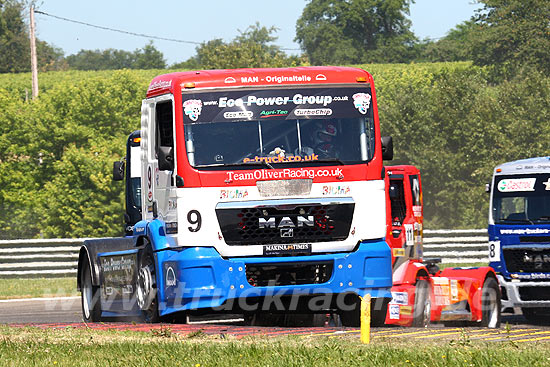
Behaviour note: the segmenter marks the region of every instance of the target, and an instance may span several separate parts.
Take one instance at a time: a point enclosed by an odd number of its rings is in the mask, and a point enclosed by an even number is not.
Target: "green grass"
[[[238,340],[231,337],[211,336],[200,334],[191,337],[174,334],[168,331],[162,333],[156,332],[104,331],[81,329],[53,329],[43,330],[32,328],[20,328],[0,327],[0,363],[4,366],[191,366],[199,367],[210,366],[410,366],[530,366],[548,366],[550,362],[550,349],[548,343],[515,344],[511,342],[488,343],[466,342],[459,340],[439,342],[435,341],[418,343],[418,341],[373,339],[371,345],[361,345],[358,338],[344,337],[337,338],[319,337],[304,338],[296,336],[269,338],[256,336]]]
[[[43,297],[48,297],[75,296],[79,295],[76,289],[76,279],[73,277],[60,277],[58,278],[28,278],[18,279],[8,278],[6,279],[0,278],[0,299],[28,298]]]

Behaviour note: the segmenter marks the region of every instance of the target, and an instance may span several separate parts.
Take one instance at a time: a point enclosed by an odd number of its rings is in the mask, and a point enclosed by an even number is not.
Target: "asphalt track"
[[[171,332],[184,335],[199,332],[209,335],[216,335],[224,337],[242,338],[248,336],[264,336],[295,335],[303,338],[326,337],[332,338],[349,337],[359,338],[360,330],[356,328],[346,328],[330,326],[320,327],[296,327],[292,328],[244,326],[237,320],[204,320],[189,324],[139,324],[127,322],[83,323],[81,316],[80,297],[50,298],[0,301],[0,324],[7,324],[14,327],[21,327],[32,326],[40,328],[85,328],[103,330],[111,329],[141,331],[149,332],[153,329],[170,328]],[[493,342],[512,341],[517,343],[550,341],[550,326],[526,324],[522,315],[504,314],[503,319],[503,325],[510,325],[499,329],[491,329],[475,327],[460,328],[444,327],[440,324],[432,325],[428,328],[412,328],[392,327],[372,328],[371,333],[371,338],[396,341],[400,339],[407,340],[464,340]]]

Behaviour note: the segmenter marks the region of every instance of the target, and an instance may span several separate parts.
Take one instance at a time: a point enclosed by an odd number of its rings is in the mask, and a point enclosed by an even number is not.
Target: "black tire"
[[[80,286],[81,292],[81,302],[83,318],[85,322],[101,322],[101,313],[100,290],[99,286],[94,286],[92,283],[92,276],[90,267],[87,257],[82,264],[80,276],[81,282]]]
[[[546,325],[550,324],[550,311],[548,308],[537,307],[533,308],[522,308],[523,315],[529,323],[541,325],[541,324]]]
[[[501,323],[501,295],[499,286],[497,280],[492,277],[487,277],[484,282],[482,289],[481,300],[482,315],[481,326],[491,328],[499,328]]]
[[[428,281],[422,279],[418,279],[416,283],[415,290],[415,297],[413,313],[413,320],[412,327],[426,327],[430,324],[431,312],[431,307],[430,286]]]
[[[353,294],[347,294],[344,299],[345,306],[346,305],[352,309],[348,310],[341,310],[339,313],[342,326],[349,327],[360,327],[360,312],[361,300],[357,295]]]
[[[156,270],[154,255],[150,244],[146,244],[144,248],[140,251],[136,291],[136,296],[137,304],[141,312],[141,321],[148,323],[155,323],[160,321],[158,305],[156,277],[157,269]]]
[[[342,326],[351,327],[361,327],[361,300],[358,296],[349,294],[345,301],[346,305],[353,305],[353,309],[346,311],[340,311],[340,319]],[[386,299],[382,300],[382,308],[378,309],[379,300],[374,297],[371,301],[371,321],[370,325],[373,327],[379,327],[384,325],[387,311],[387,306],[390,300],[391,299]]]

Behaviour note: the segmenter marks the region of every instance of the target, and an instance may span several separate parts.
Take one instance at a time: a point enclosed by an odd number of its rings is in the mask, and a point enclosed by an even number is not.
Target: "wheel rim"
[[[423,318],[423,326],[426,327],[429,325],[431,317],[431,303],[429,297],[429,292],[426,297],[425,302]]]
[[[137,302],[140,309],[143,310],[147,310],[150,306],[152,302],[152,296],[151,298],[152,290],[152,275],[148,265],[140,269],[138,276]]]
[[[490,295],[491,291],[488,296],[489,296],[488,318],[488,325],[486,325],[490,328],[496,328],[498,324],[498,305],[496,301],[495,303],[494,296],[496,295]]]

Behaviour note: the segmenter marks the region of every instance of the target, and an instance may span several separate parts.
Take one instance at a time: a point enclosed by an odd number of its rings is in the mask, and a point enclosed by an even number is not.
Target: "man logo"
[[[282,228],[284,229],[280,229],[280,237],[283,238],[289,238],[293,237],[293,228]]]
[[[166,272],[166,286],[169,287],[175,287],[177,283],[175,273],[172,267],[168,267],[167,271]]]

